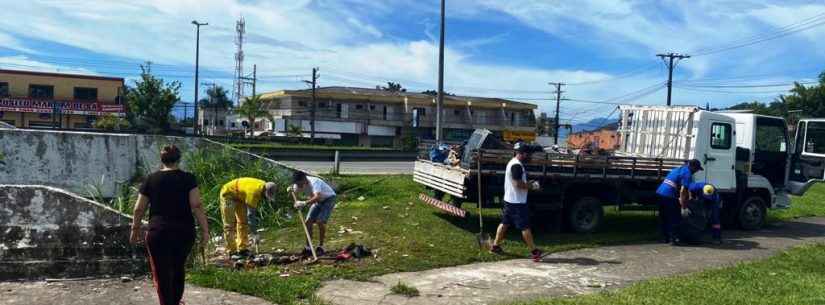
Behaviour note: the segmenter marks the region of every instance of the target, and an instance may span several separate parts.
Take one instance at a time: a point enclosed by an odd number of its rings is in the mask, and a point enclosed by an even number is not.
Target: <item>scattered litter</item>
[[[361,231],[353,231],[350,229],[348,229],[348,233],[353,234],[363,234],[363,232]]]
[[[409,255],[407,254],[403,254],[402,257],[409,257]]]
[[[384,206],[382,207],[384,210],[388,210],[389,208],[389,206]]]
[[[408,202],[409,207],[410,206],[413,206],[414,205],[413,202]]]
[[[282,274],[278,275],[281,277],[288,277],[291,275],[288,273],[284,273]]]
[[[357,199],[357,200],[362,201],[364,201],[366,198],[363,196],[359,196]]]
[[[216,243],[219,242],[223,241],[223,237],[221,236],[216,236],[212,238],[212,241]]]
[[[267,228],[259,228],[261,229],[257,229],[256,232],[263,232],[267,231]]]
[[[131,277],[125,276],[121,276],[123,277],[120,277],[121,282],[125,283],[130,282],[133,280]]]
[[[138,286],[134,286],[133,289],[133,291],[137,291],[141,288]]]
[[[276,253],[281,253],[285,251],[284,249],[280,248],[276,249],[275,250]]]
[[[434,247],[434,244],[428,244],[429,247]]]
[[[355,221],[359,220],[358,219],[358,217],[356,216],[351,216],[351,218]]]
[[[774,276],[778,275],[777,274],[776,272],[770,272],[769,275]]]

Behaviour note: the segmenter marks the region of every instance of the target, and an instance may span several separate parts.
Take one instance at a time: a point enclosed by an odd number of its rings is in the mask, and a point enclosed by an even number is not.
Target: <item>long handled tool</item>
[[[298,211],[299,221],[304,230],[311,253],[312,253],[313,259],[311,262],[314,262],[318,260],[318,258],[314,247],[312,243],[311,236],[306,225],[301,209],[297,209]],[[298,200],[296,195],[294,191],[291,194],[295,202],[299,201]]]
[[[479,150],[477,154],[477,179],[478,201],[479,232],[477,236],[478,246],[484,250],[488,250],[492,248],[492,243],[489,234],[485,233],[483,229],[483,221],[482,206],[483,200],[482,196],[483,192],[482,187],[482,169],[481,164],[482,160],[482,152]]]

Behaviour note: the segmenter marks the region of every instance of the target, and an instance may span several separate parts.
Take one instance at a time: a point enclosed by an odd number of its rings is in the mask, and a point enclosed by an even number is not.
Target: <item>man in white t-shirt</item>
[[[528,182],[527,177],[527,173],[522,162],[526,161],[529,156],[529,150],[527,146],[519,142],[514,147],[515,155],[509,162],[506,168],[504,186],[504,205],[502,213],[502,221],[498,227],[495,240],[490,250],[492,253],[499,254],[503,252],[500,246],[509,227],[513,226],[517,229],[521,230],[523,239],[531,250],[531,258],[537,262],[541,260],[542,252],[534,246],[533,237],[530,227],[530,212],[527,203],[527,196],[528,192],[531,188],[538,189],[538,182]]]
[[[299,209],[310,204],[310,206],[305,223],[309,232],[312,237],[313,228],[313,224],[318,225],[319,237],[319,243],[316,252],[319,255],[323,255],[324,251],[323,247],[324,243],[327,223],[335,206],[336,193],[329,185],[320,178],[309,176],[302,172],[296,171],[293,175],[293,179],[294,185],[288,188],[287,192],[296,192],[309,190],[310,198],[304,201],[297,201],[294,207]],[[304,252],[310,252],[308,244]]]

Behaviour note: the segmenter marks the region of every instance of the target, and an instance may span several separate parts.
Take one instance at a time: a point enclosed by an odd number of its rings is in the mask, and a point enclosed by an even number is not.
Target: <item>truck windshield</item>
[[[808,122],[807,127],[805,139],[805,148],[804,153],[825,154],[825,122]]]

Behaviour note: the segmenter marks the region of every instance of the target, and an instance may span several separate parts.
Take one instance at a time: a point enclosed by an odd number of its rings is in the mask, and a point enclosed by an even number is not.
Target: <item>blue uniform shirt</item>
[[[687,189],[698,198],[700,197],[706,200],[718,203],[720,200],[719,194],[716,191],[713,195],[709,196],[704,195],[703,190],[704,186],[708,184],[704,181],[698,181],[700,182],[691,183]]]
[[[678,192],[682,186],[688,186],[694,181],[688,165],[685,165],[680,167],[673,169],[658,188],[656,192],[660,196],[672,198],[678,198]]]

